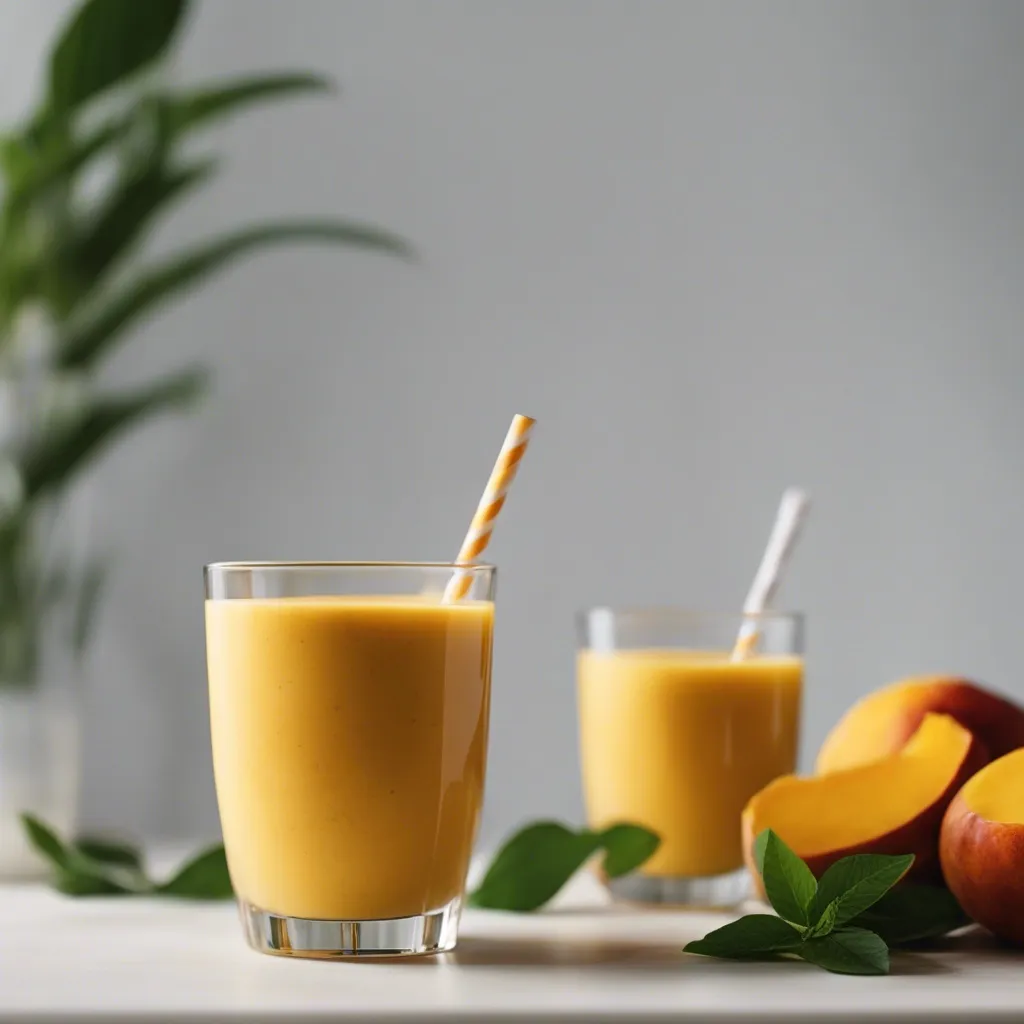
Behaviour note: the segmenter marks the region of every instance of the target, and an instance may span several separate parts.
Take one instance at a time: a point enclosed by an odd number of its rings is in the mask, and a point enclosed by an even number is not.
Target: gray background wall
[[[216,394],[199,416],[153,426],[110,458],[99,473],[100,540],[116,547],[119,563],[89,693],[83,804],[86,821],[158,836],[216,832],[209,763],[199,569],[204,560],[242,558],[451,558],[513,411],[529,412],[541,423],[491,551],[502,569],[486,839],[531,815],[578,815],[572,613],[590,602],[676,602],[734,608],[741,600],[783,485],[804,483],[817,504],[783,597],[810,614],[805,764],[828,726],[857,695],[908,672],[963,671],[1024,697],[1020,666],[1024,419],[1021,254],[1024,243],[1024,143],[1022,133],[1024,6],[1015,3],[655,2],[207,0],[192,27],[178,67],[184,79],[275,67],[321,67],[342,80],[342,97],[282,107],[237,123],[212,141],[226,152],[224,180],[159,234],[155,250],[267,212],[351,213],[401,230],[422,249],[421,266],[322,251],[287,252],[249,264],[150,326],[117,358],[110,379],[123,382],[200,358],[217,367]],[[0,114],[21,110],[63,0],[0,0]]]

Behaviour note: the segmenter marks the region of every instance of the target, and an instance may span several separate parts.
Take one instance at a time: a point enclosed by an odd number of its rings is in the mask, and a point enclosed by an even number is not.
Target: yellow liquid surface
[[[597,829],[619,821],[633,821],[653,829],[663,837],[659,849],[640,871],[653,876],[699,877],[726,873],[742,866],[741,811],[750,797],[774,778],[795,770],[804,662],[799,657],[758,657],[731,663],[729,653],[654,649],[605,652],[584,651],[577,657],[583,786],[590,826]]]
[[[488,730],[493,604],[467,601],[445,606],[432,599],[328,597],[206,601],[206,621],[213,757],[219,807],[230,872],[240,898],[279,915],[324,919],[362,920],[410,916],[438,909],[462,892],[482,802]]]

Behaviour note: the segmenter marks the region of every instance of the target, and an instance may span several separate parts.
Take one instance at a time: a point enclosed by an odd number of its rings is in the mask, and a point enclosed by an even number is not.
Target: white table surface
[[[609,907],[593,878],[583,874],[548,911],[528,916],[467,910],[457,951],[440,957],[368,963],[302,961],[260,955],[246,948],[233,905],[111,898],[69,899],[36,885],[0,887],[0,1021],[94,1020],[143,1021],[342,1021],[379,1022],[567,1020],[596,1024],[625,1020],[738,1021],[1024,1021],[1024,954],[1001,949],[979,932],[949,940],[942,951],[896,955],[891,976],[878,978],[839,977],[800,963],[739,964],[680,954],[681,946],[728,919],[721,915]]]

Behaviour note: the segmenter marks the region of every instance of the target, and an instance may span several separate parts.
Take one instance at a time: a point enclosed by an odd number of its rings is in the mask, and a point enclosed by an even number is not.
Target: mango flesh
[[[954,798],[943,820],[940,839],[940,857],[943,874],[948,886],[968,915],[1005,941],[1024,946],[1024,748],[994,761],[969,780]]]
[[[993,759],[1024,745],[1024,709],[1010,700],[963,679],[949,677],[932,676],[910,678],[875,691],[854,705],[827,736],[817,757],[816,772],[823,773],[849,768],[882,758],[899,751],[914,733],[927,713],[948,714],[976,735]]]
[[[909,742],[895,754],[855,768],[810,777],[784,776],[774,781],[751,799],[743,813],[744,851],[756,883],[760,883],[752,861],[752,842],[764,828],[771,828],[820,876],[834,861],[856,853],[915,854],[915,862],[906,878],[918,881],[938,880],[938,837],[943,815],[956,790],[986,761],[985,752],[971,732],[946,715],[927,714]]]

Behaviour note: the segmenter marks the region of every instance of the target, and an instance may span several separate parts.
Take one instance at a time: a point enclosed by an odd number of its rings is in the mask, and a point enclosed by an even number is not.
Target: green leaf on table
[[[49,72],[49,106],[52,117],[64,118],[84,103],[153,63],[167,51],[182,23],[189,6],[187,0],[86,0],[66,25],[52,53]]]
[[[811,922],[815,922],[832,907],[832,928],[839,927],[851,921],[878,901],[904,876],[914,862],[914,855],[893,856],[862,854],[844,857],[829,867],[818,882],[810,913]]]
[[[764,831],[758,838],[755,848],[755,855],[758,859],[767,898],[780,917],[795,924],[810,925],[809,908],[815,895],[817,883],[809,868],[771,829]]]
[[[230,899],[233,895],[233,890],[228,869],[224,845],[218,844],[201,853],[183,865],[173,877],[158,887],[157,891],[162,895],[183,898],[207,900]]]
[[[90,836],[82,836],[76,840],[75,845],[79,851],[92,859],[101,863],[114,864],[141,870],[143,861],[140,850],[135,845],[102,837]]]
[[[605,851],[605,868],[611,875],[620,875],[636,868],[654,852],[659,841],[655,834],[639,826],[626,823],[614,825],[599,833],[584,829],[575,831],[557,822],[549,821],[528,825],[513,835],[496,854],[479,886],[468,897],[469,904],[476,907],[524,912],[535,910],[551,899],[587,860],[600,849]]]
[[[79,871],[57,872],[52,882],[55,889],[65,895],[82,897],[87,896],[124,896],[137,895],[136,891],[121,884],[100,873],[90,873]]]
[[[875,933],[861,928],[848,927],[839,929],[825,936],[808,939],[797,949],[797,954],[803,959],[833,973],[864,975],[883,975],[889,973],[889,953],[885,941]]]
[[[660,845],[660,837],[655,833],[643,827],[627,823],[621,823],[610,826],[599,835],[600,846],[605,850],[603,869],[608,876],[613,878],[622,876],[635,870],[648,860]]]
[[[684,952],[729,959],[748,959],[772,953],[796,950],[803,943],[803,937],[799,929],[774,915],[759,914],[748,915],[714,930],[701,939],[690,942],[684,948]]]
[[[837,927],[838,909],[837,903],[833,901],[827,905],[822,913],[817,915],[811,914],[812,924],[803,930],[806,939],[824,936],[830,933]]]
[[[970,918],[966,915],[953,895],[945,887],[922,885],[902,885],[886,893],[879,901],[852,920],[851,924],[869,929],[879,935],[891,946],[917,942],[941,937],[970,923]]]
[[[943,933],[964,922],[962,911],[946,892],[925,887],[893,889],[913,863],[913,856],[853,855],[834,863],[817,882],[805,863],[770,829],[756,836],[753,851],[768,897],[779,916],[747,915],[687,946],[685,951],[736,959],[781,952],[802,959],[835,973],[874,975],[889,973],[888,941],[907,941]],[[789,943],[796,935],[796,944],[773,946],[772,942]]]
[[[54,830],[32,815],[24,813],[21,817],[30,844],[50,862],[54,870],[54,885],[60,891],[74,895],[122,894],[146,891],[148,883],[138,866],[112,862],[109,856],[110,850],[106,849],[107,859],[93,857],[88,848],[61,840]]]
[[[207,849],[188,861],[168,881],[158,885],[146,876],[140,850],[132,844],[98,837],[84,837],[75,842],[65,842],[54,830],[32,815],[23,813],[21,819],[29,842],[53,867],[53,886],[60,892],[70,896],[156,896],[210,900],[229,899],[233,894],[223,846],[219,844]]]
[[[205,370],[190,369],[129,392],[95,399],[83,415],[42,436],[26,454],[22,468],[26,494],[33,497],[53,486],[64,483],[118,433],[148,416],[173,408],[185,408],[193,404],[203,393],[206,381]]]
[[[71,862],[71,851],[52,829],[35,816],[25,813],[21,815],[21,820],[30,844],[58,870],[67,870]]]
[[[124,331],[171,297],[202,282],[207,276],[228,266],[232,261],[268,246],[298,242],[313,242],[375,250],[409,258],[413,252],[406,242],[394,235],[370,226],[348,222],[316,221],[296,221],[269,224],[245,229],[201,245],[148,271],[122,287],[103,307],[84,322],[72,328],[61,343],[60,360],[63,367],[87,369],[117,341]]]

